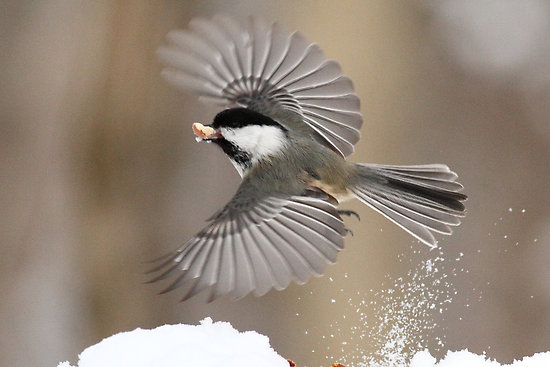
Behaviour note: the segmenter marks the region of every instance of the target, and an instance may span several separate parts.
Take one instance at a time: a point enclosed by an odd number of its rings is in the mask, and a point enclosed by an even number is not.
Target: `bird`
[[[201,102],[216,104],[221,109],[210,124],[192,123],[196,141],[210,143],[219,147],[235,167],[242,179],[232,199],[209,219],[206,227],[174,251],[161,257],[150,271],[154,276],[150,283],[171,277],[172,281],[162,294],[180,287],[183,291],[182,301],[209,289],[208,302],[223,296],[236,300],[251,294],[262,296],[272,289],[283,290],[292,282],[303,284],[313,276],[321,276],[327,265],[335,263],[339,252],[344,248],[344,239],[351,231],[344,225],[343,216],[358,215],[355,211],[339,209],[339,203],[355,198],[381,214],[426,245],[436,248],[437,242],[434,233],[449,235],[465,214],[463,186],[455,180],[459,177],[444,164],[390,165],[346,161],[360,138],[360,129],[363,123],[359,101],[350,78],[344,75],[338,62],[327,58],[317,44],[309,42],[300,32],[289,33],[278,22],[268,22],[256,15],[241,19],[223,14],[217,14],[209,18],[199,17],[191,19],[188,29],[169,31],[166,43],[158,48],[157,54],[164,66],[160,74],[164,80],[178,89],[196,94]]]

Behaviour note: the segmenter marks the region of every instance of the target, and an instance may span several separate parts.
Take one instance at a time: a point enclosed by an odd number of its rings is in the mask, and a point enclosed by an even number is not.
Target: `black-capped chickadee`
[[[250,17],[242,23],[228,16],[217,15],[210,19],[197,18],[190,21],[190,31],[175,30],[168,34],[168,45],[158,49],[159,58],[168,66],[161,72],[164,78],[176,87],[196,93],[201,100],[216,103],[226,108],[214,118],[212,125],[192,124],[196,139],[219,145],[243,178],[234,197],[210,219],[206,227],[172,254],[167,255],[153,271],[163,271],[152,282],[174,275],[176,279],[165,291],[187,284],[183,301],[207,288],[211,289],[210,300],[226,294],[238,299],[252,292],[259,296],[274,288],[280,290],[286,288],[292,280],[303,284],[313,275],[322,275],[327,263],[334,263],[347,231],[340,215],[354,212],[338,210],[338,204],[349,198],[356,198],[382,214],[429,247],[437,244],[432,232],[451,234],[451,226],[459,225],[464,212],[462,185],[456,182],[457,175],[443,164],[405,166],[353,163],[344,160],[354,149],[362,122],[358,98],[354,92],[351,80],[342,74],[339,63],[327,60],[318,46],[309,42],[298,32],[289,35],[277,23],[269,24],[256,17]]]

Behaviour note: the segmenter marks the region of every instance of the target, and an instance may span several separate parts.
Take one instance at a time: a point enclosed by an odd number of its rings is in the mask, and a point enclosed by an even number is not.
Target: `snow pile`
[[[438,363],[436,363],[436,359],[430,355],[428,351],[417,352],[410,362],[409,367],[493,367],[546,367],[550,366],[550,352],[538,353],[530,357],[525,357],[520,361],[516,361],[509,365],[502,365],[495,361],[489,360],[484,356],[474,354],[465,350],[461,351],[455,352],[448,352],[445,358]]]
[[[239,333],[228,322],[212,322],[211,318],[206,318],[198,325],[165,325],[152,330],[137,329],[133,331],[116,334],[84,350],[79,357],[78,367],[173,367],[180,366],[225,367],[259,366],[264,367],[288,367],[289,363],[271,348],[267,337],[252,331]],[[448,352],[445,358],[438,363],[427,350],[415,353],[408,367],[550,367],[550,352],[540,353],[509,365],[502,365],[497,362],[488,360],[485,356],[476,355],[467,351]],[[67,362],[62,362],[57,367],[73,367]],[[407,366],[406,364],[397,363],[391,367]],[[346,367],[353,367],[352,363]]]
[[[229,323],[223,322],[213,323],[210,318],[206,318],[198,325],[165,325],[152,330],[137,329],[133,331],[120,333],[107,338],[99,343],[84,350],[79,356],[78,367],[143,367],[147,366],[170,367],[178,366],[227,367],[257,366],[268,367],[288,367],[289,363],[271,348],[267,337],[252,331],[241,333],[233,328]],[[67,362],[62,362],[57,367],[73,367]]]

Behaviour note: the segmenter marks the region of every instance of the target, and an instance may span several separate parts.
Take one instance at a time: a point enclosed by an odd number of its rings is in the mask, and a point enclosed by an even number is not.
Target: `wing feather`
[[[206,68],[201,67],[202,60],[189,53],[185,55],[181,50],[174,47],[160,47],[157,51],[158,55],[163,59],[168,66],[176,70],[178,70],[185,75],[186,74],[190,77],[195,78],[207,83],[210,83],[219,89],[223,89],[227,82],[221,78],[219,74],[212,67]]]
[[[302,284],[308,280],[311,274],[311,270],[306,262],[295,248],[302,244],[298,243],[290,244],[283,234],[285,229],[277,220],[273,220],[265,223],[262,228],[269,237],[271,241],[272,246],[275,247],[284,259],[289,269],[289,278],[287,283],[284,288],[287,287],[291,280],[295,280],[297,283]]]
[[[205,289],[214,285],[217,279],[220,265],[223,237],[220,235],[219,237],[215,238],[208,258],[204,265],[202,272],[195,275],[195,277],[190,279],[181,279],[184,281],[190,281],[193,279],[198,279],[190,290],[183,295],[182,301],[199,293]]]
[[[290,282],[304,283],[313,275],[321,275],[327,264],[335,262],[337,254],[343,247],[343,238],[346,233],[343,223],[337,211],[335,202],[328,196],[312,191],[305,194],[311,196],[273,196],[260,198],[250,205],[232,205],[231,201],[226,207],[214,216],[211,223],[195,237],[190,240],[158,266],[154,268],[154,272],[162,272],[151,281],[161,280],[170,277],[175,278],[163,292],[167,292],[184,285],[182,301],[210,287],[210,301],[229,293],[234,298],[241,298],[252,292],[261,296],[273,288],[280,290],[288,287]]]
[[[219,88],[210,81],[206,81],[196,76],[188,74],[183,71],[171,68],[165,68],[160,75],[176,88],[189,90],[202,96],[209,98],[219,98]]]
[[[231,227],[231,221],[225,222],[224,223],[225,232],[223,236],[223,245],[221,248],[221,253],[218,277],[215,284],[214,283],[212,292],[210,296],[210,301],[233,290],[235,286],[235,275],[236,271],[235,260],[235,253],[234,244],[232,240]]]
[[[306,48],[303,58],[278,82],[279,88],[286,88],[296,82],[303,79],[308,78],[310,83],[315,84],[315,80],[311,80],[315,78],[314,73],[321,73],[320,69],[325,61],[325,58],[319,46],[315,44],[309,44]],[[319,78],[320,74],[316,77]]]
[[[262,78],[263,73],[268,58],[270,54],[271,41],[269,25],[260,18],[254,17],[248,17],[248,29],[250,29],[252,48],[252,74],[254,83],[252,85],[252,90],[258,90],[259,84],[256,82]]]
[[[236,62],[239,68],[239,75],[248,79],[252,74],[252,62],[251,35],[247,32],[242,32],[240,26],[234,18],[218,14],[214,16],[213,20],[220,23],[220,28],[230,37],[227,37],[233,41],[231,48],[236,60]]]
[[[280,83],[282,79],[288,76],[303,60],[307,54],[307,50],[310,44],[299,32],[295,32],[290,36],[290,40],[288,48],[284,58],[270,78],[270,83],[276,85]]]
[[[223,29],[218,21],[212,21],[202,18],[193,18],[189,24],[190,28],[221,54],[221,62],[223,62],[229,71],[228,79],[239,79],[242,75],[235,53],[235,43]]]
[[[236,280],[235,293],[234,291],[235,298],[239,299],[245,296],[254,290],[256,283],[254,277],[254,270],[247,247],[243,239],[243,230],[241,229],[234,235],[236,262]]]
[[[192,56],[203,62],[203,68],[209,69],[227,84],[232,80],[230,71],[224,62],[223,56],[220,51],[215,48],[206,40],[198,35],[188,31],[178,30],[173,30],[168,33],[167,38],[169,42],[169,46],[160,46],[159,51],[166,48],[171,48],[179,50],[181,54]],[[163,55],[161,54],[158,56],[165,62],[171,61],[173,64],[175,60],[164,60]],[[194,73],[200,73],[199,68],[193,70]]]
[[[342,249],[341,240],[341,235],[336,240],[311,229],[310,227],[302,228],[304,226],[311,225],[311,219],[303,215],[298,215],[294,212],[290,211],[283,214],[280,219],[280,223],[289,229],[289,235],[302,244],[296,247],[308,262],[317,275],[322,274],[327,263],[335,263],[338,252]]]
[[[300,101],[304,106],[314,108],[325,108],[329,110],[340,111],[347,111],[351,112],[359,106],[359,101],[357,97],[353,95],[349,95],[345,96],[332,96],[328,97],[324,96],[316,97],[301,97]]]
[[[246,245],[250,258],[254,272],[255,289],[253,290],[256,296],[261,296],[267,293],[271,288],[275,286],[275,277],[268,261],[263,252],[256,241],[258,236],[255,233],[257,230],[255,226],[251,227],[245,227],[243,231],[243,241]]]
[[[345,157],[354,151],[354,145],[359,139],[359,129],[362,124],[359,102],[350,79],[344,76],[338,63],[325,57],[318,45],[309,42],[299,31],[290,34],[277,23],[269,24],[257,17],[249,17],[245,22],[239,22],[230,16],[216,15],[212,19],[198,18],[191,20],[188,31],[172,31],[167,35],[168,46],[159,47],[158,56],[167,65],[161,75],[173,86],[198,94],[200,100],[229,108],[243,106],[275,118],[284,110],[304,117],[303,121],[314,138]],[[286,121],[278,121],[284,125]]]
[[[284,60],[290,46],[290,39],[284,29],[277,23],[273,23],[270,30],[270,35],[271,35],[269,56],[266,60],[261,76],[266,85],[270,82],[272,77]],[[259,91],[262,92],[265,86]]]

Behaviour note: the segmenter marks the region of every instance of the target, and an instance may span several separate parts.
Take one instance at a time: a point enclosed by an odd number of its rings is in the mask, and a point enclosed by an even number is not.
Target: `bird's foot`
[[[354,216],[360,221],[360,217],[358,213],[352,210],[338,210],[338,213],[341,215],[347,216],[349,217],[353,215]]]

